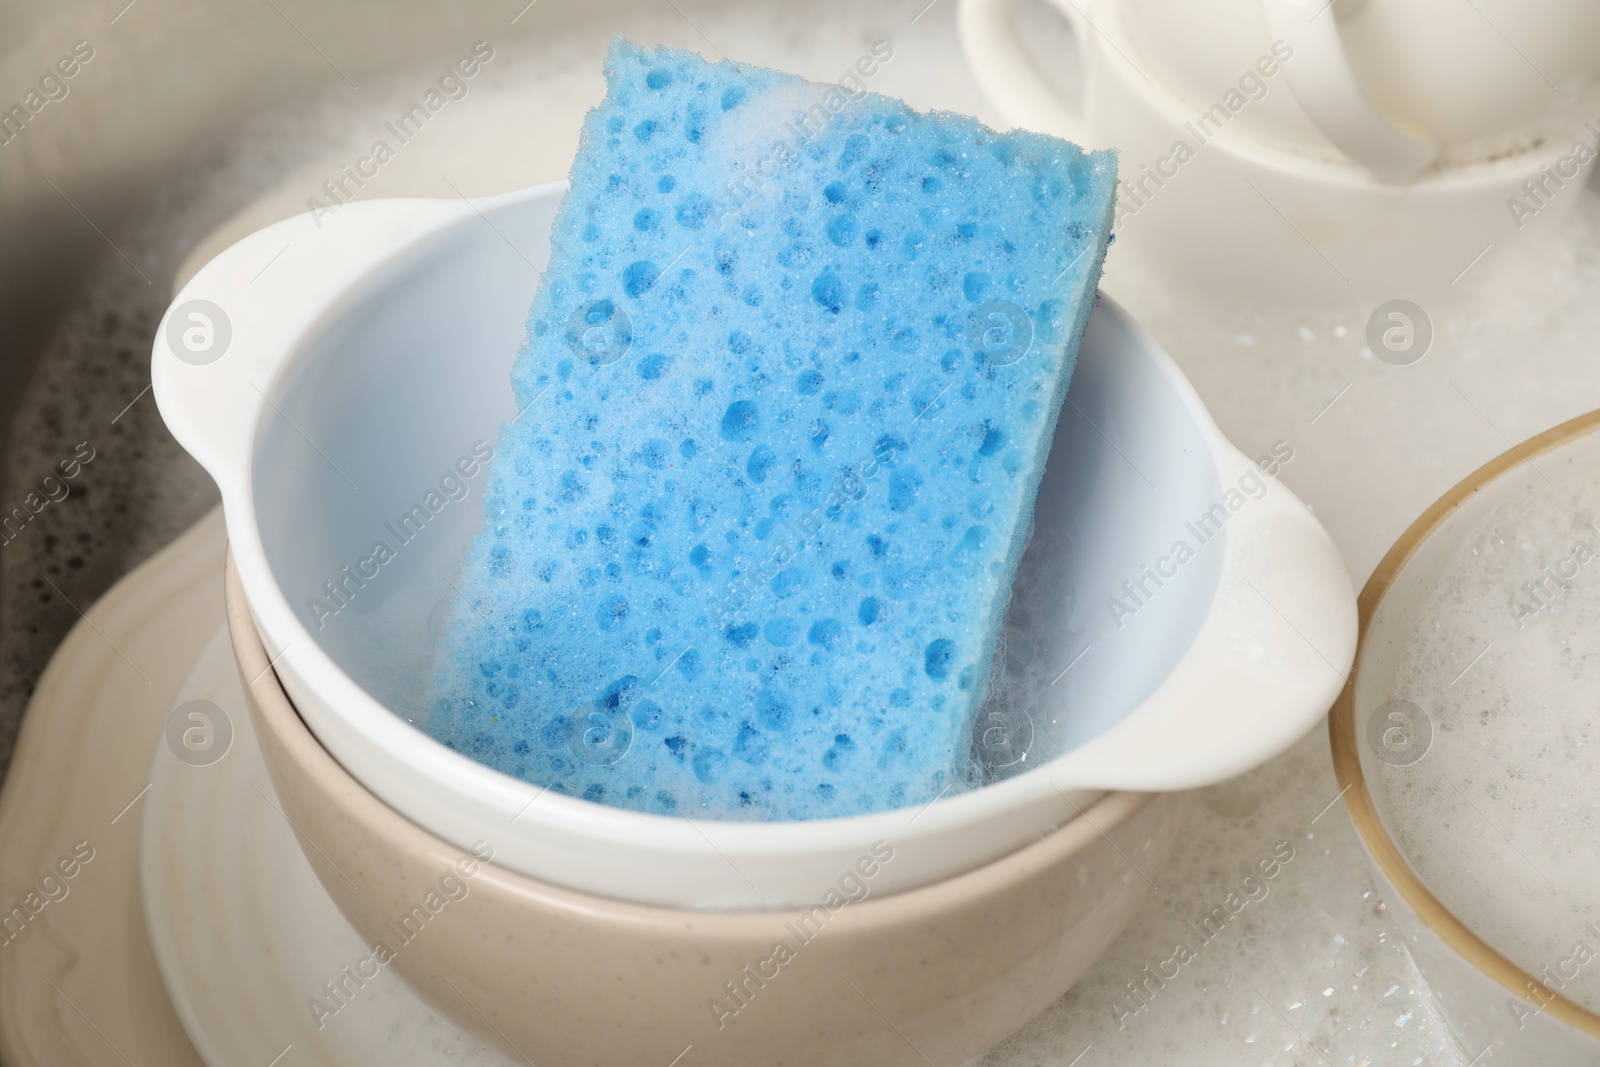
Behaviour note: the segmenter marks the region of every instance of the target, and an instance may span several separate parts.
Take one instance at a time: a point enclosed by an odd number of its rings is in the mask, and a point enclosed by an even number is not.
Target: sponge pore
[[[447,745],[494,768],[572,796],[643,811],[745,820],[808,819],[918,805],[968,785],[972,726],[1110,234],[1115,158],[1030,132],[997,134],[962,116],[917,113],[895,100],[766,70],[616,41],[606,63],[607,97],[588,117],[512,382],[521,415],[503,427],[488,479],[485,525],[468,550],[424,728]]]

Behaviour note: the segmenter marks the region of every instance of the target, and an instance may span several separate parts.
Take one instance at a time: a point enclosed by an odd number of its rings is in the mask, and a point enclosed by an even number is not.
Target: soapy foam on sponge
[[[1033,133],[995,134],[966,117],[918,114],[896,101],[760,69],[616,42],[607,61],[608,97],[587,118],[569,192],[552,230],[552,258],[512,377],[520,415],[503,430],[488,481],[485,527],[469,549],[425,727],[446,744],[495,768],[574,796],[635,809],[738,819],[803,819],[920,804],[965,784],[971,728],[1109,235],[1115,161]]]

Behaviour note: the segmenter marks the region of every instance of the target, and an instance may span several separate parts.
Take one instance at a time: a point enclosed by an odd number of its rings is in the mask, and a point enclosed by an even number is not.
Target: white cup
[[[1302,306],[1337,306],[1396,297],[1431,298],[1479,284],[1493,274],[1494,251],[1531,230],[1549,228],[1576,202],[1600,136],[1600,6],[1584,0],[1530,0],[1514,13],[1483,0],[1416,0],[1329,5],[1327,0],[1221,0],[1203,5],[1167,0],[1053,0],[1073,26],[1085,77],[1082,108],[1063,100],[1020,43],[1007,0],[962,0],[961,29],[967,56],[981,85],[1010,122],[1121,152],[1118,217],[1119,254],[1194,288],[1257,301]]]
[[[1212,0],[1204,4],[1163,0],[1128,0],[1122,22],[1134,51],[1181,96],[1203,105],[1216,100],[1275,38],[1295,46],[1297,61],[1285,67],[1292,87],[1276,107],[1241,116],[1241,127],[1316,151],[1340,141],[1324,127],[1355,121],[1366,96],[1388,123],[1421,142],[1439,146],[1445,163],[1476,163],[1526,146],[1545,132],[1572,125],[1576,106],[1600,70],[1600,5],[1587,0],[1458,0],[1300,0]],[[1311,64],[1305,50],[1321,46],[1340,54]],[[1112,6],[1099,2],[1092,17]]]

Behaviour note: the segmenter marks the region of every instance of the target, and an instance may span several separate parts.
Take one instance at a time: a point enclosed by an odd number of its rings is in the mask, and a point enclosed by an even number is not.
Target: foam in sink
[[[1109,236],[1115,158],[1030,132],[996,133],[961,115],[917,113],[893,99],[617,40],[606,62],[607,97],[588,117],[513,381],[520,416],[503,428],[489,476],[484,527],[467,552],[424,728],[452,748],[499,770],[577,797],[638,810],[733,819],[807,819],[919,805],[969,784],[971,729]]]

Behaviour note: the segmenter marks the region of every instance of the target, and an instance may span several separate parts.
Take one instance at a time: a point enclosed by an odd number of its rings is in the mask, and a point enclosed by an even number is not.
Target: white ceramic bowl
[[[486,839],[506,868],[577,890],[663,906],[767,908],[815,900],[877,840],[893,841],[897,857],[878,893],[921,887],[1008,854],[1072,818],[1103,790],[1183,790],[1233,775],[1277,754],[1319,719],[1337,691],[1354,646],[1354,597],[1335,546],[1302,505],[1223,439],[1183,376],[1119,309],[1103,299],[1092,316],[1037,508],[1035,550],[1056,553],[1064,586],[1034,630],[1063,672],[1032,723],[1006,723],[1009,734],[1033,731],[1029,772],[916,809],[801,823],[721,823],[642,814],[555,794],[489,769],[435,742],[403,718],[424,706],[452,572],[481,521],[482,472],[466,479],[467,498],[427,497],[478,441],[490,445],[515,412],[509,380],[564,185],[550,185],[477,202],[410,199],[346,204],[335,216],[290,218],[242,240],[201,269],[176,298],[154,343],[156,401],[175,436],[218,481],[244,593],[285,688],[319,741],[365,786],[416,823],[462,848]],[[1169,554],[1206,513],[1226,523],[1180,565]],[[310,604],[342,581],[348,603],[329,619]],[[350,579],[380,539],[395,557]],[[421,505],[415,533],[403,546],[394,525]],[[1123,583],[1141,583],[1149,595],[1130,600]],[[1171,570],[1158,589],[1144,568]],[[1136,611],[1113,612],[1113,597]]]

